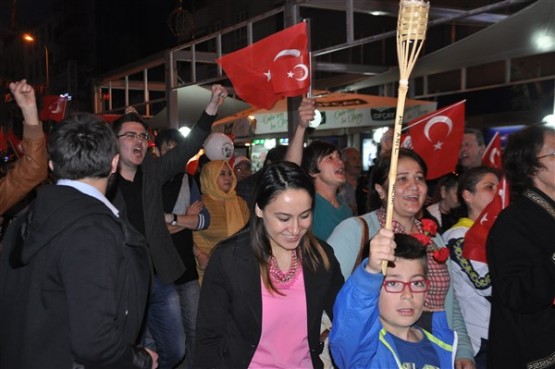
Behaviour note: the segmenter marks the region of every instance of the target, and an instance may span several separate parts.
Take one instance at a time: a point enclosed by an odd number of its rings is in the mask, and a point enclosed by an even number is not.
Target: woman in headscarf
[[[193,232],[193,238],[198,250],[195,256],[197,260],[197,267],[199,275],[199,281],[201,281],[212,249],[221,241],[238,232],[249,221],[249,211],[246,202],[240,197],[236,193],[235,189],[237,181],[232,169],[226,160],[214,160],[205,164],[202,169],[200,179],[202,198],[203,203],[210,213],[211,219],[210,226],[206,229]]]

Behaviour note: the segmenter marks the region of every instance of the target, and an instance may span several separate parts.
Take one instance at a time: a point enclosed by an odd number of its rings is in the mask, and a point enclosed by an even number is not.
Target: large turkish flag
[[[308,91],[310,84],[309,56],[307,46],[307,36],[306,23],[302,22],[298,24],[283,30],[242,49],[226,55],[216,60],[223,68],[237,93],[243,100],[259,108],[271,109],[276,101],[284,97],[302,95]]]

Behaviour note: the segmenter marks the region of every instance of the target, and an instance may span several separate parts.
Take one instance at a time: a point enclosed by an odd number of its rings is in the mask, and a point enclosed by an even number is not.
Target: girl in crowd
[[[344,282],[338,264],[329,245],[316,239],[310,232],[315,191],[313,182],[303,169],[291,162],[278,162],[262,168],[256,192],[249,226],[233,237],[223,242],[214,250],[202,285],[197,325],[197,342],[194,368],[323,368],[320,359],[320,322],[324,309],[331,317],[335,297]]]
[[[445,247],[442,239],[435,231],[435,222],[428,219],[420,221],[415,217],[424,205],[427,191],[426,176],[427,168],[425,163],[419,155],[411,150],[400,148],[398,166],[398,172],[394,189],[393,214],[393,232],[398,233],[406,233],[420,238],[426,244],[431,288],[426,296],[423,313],[417,325],[431,332],[431,320],[432,312],[446,310],[450,328],[456,331],[458,335],[456,362],[456,369],[474,369],[473,351],[459,307],[450,282],[450,263],[448,259],[449,252]],[[346,278],[364,256],[360,251],[368,251],[368,245],[363,240],[365,226],[368,230],[368,238],[371,239],[385,224],[386,211],[384,207],[387,195],[390,155],[385,155],[378,159],[371,176],[369,199],[371,212],[361,216],[367,225],[365,225],[356,217],[349,218],[338,225],[328,239],[340,263],[343,274]]]
[[[443,234],[443,238],[451,252],[452,268],[452,282],[456,297],[460,303],[461,310],[474,351],[477,369],[486,369],[486,348],[491,307],[489,300],[491,293],[491,284],[488,267],[485,257],[485,244],[483,250],[469,250],[465,245],[465,235],[484,209],[493,199],[496,194],[499,181],[498,174],[494,169],[486,167],[475,167],[464,172],[460,178],[457,192],[460,205],[457,213],[462,216],[453,227]]]
[[[425,209],[437,220],[441,234],[448,229],[458,220],[453,214],[453,210],[459,205],[457,194],[458,174],[454,173],[449,173],[440,178],[434,194],[433,203]]]
[[[249,215],[249,211],[245,201],[235,193],[235,188],[237,181],[233,171],[227,161],[221,160],[208,161],[202,168],[200,178],[202,197],[202,202],[209,212],[211,219],[209,227],[203,230],[193,231],[193,239],[196,246],[195,254],[199,276],[199,281],[201,282],[211,251],[219,242],[236,233],[248,223]]]

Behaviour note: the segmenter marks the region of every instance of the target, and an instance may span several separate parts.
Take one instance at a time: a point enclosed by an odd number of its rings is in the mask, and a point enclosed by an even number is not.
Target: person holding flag
[[[23,156],[19,158],[14,167],[2,178],[0,178],[0,215],[24,198],[33,188],[47,178],[47,161],[46,140],[42,129],[42,125],[39,120],[34,88],[24,80],[10,83],[9,87],[12,94],[23,115],[23,137],[22,146],[24,150]]]
[[[555,129],[541,125],[533,125],[510,136],[503,158],[504,171],[512,190],[512,203],[500,213],[489,233],[486,246],[486,253],[491,277],[492,291],[492,304],[488,343],[488,368],[555,368],[555,244],[554,240],[555,218]]]
[[[499,175],[495,169],[483,166],[479,166],[466,171],[460,176],[457,193],[460,205],[456,211],[461,216],[456,224],[443,234],[442,237],[450,251],[450,255],[452,262],[452,281],[454,292],[460,304],[461,310],[474,351],[477,369],[486,369],[486,349],[491,305],[488,299],[491,295],[491,284],[487,262],[484,257],[477,257],[467,258],[462,255],[465,245],[465,235],[470,228],[479,218],[483,210],[495,198],[499,181]]]

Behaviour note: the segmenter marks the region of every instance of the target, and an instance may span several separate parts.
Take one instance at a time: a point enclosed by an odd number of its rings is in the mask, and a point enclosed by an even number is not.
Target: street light
[[[46,82],[46,93],[48,93],[49,89],[49,52],[47,47],[45,43],[41,42],[40,42],[44,49],[45,53],[45,62]],[[28,42],[29,43],[34,43],[38,41],[30,34],[28,33],[24,33],[22,37],[24,41]]]

